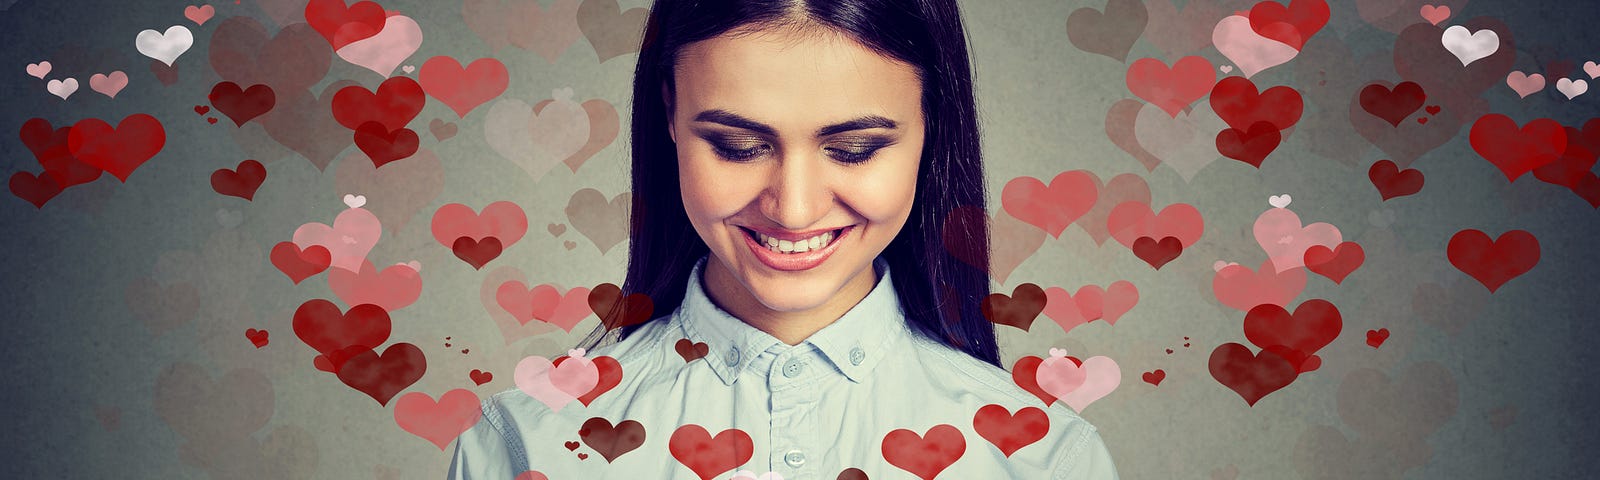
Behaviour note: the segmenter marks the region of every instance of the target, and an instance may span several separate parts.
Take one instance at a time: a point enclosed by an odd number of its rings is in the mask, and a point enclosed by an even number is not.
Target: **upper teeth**
[[[822,234],[798,241],[782,240],[762,234],[758,232],[756,234],[760,242],[768,246],[769,249],[781,253],[798,253],[820,248],[825,245],[829,244],[833,238],[833,232],[829,231]]]

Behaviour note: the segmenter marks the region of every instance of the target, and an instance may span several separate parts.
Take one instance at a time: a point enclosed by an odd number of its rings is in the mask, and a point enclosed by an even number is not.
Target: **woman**
[[[990,292],[986,272],[956,260],[945,248],[945,237],[957,234],[977,251],[964,256],[987,265],[987,232],[981,223],[958,233],[942,229],[956,206],[985,207],[977,125],[964,33],[954,0],[657,0],[650,11],[636,72],[632,113],[633,213],[626,292],[648,293],[661,316],[615,329],[617,341],[576,357],[612,356],[622,367],[621,382],[592,401],[556,409],[515,388],[485,399],[483,420],[459,437],[449,474],[452,479],[783,478],[1116,479],[1112,460],[1095,428],[1059,402],[1047,406],[1015,384],[999,362],[994,330],[977,305]]]

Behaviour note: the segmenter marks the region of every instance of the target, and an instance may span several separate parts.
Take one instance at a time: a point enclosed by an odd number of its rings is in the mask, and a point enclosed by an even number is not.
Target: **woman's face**
[[[912,208],[924,138],[920,83],[913,68],[830,31],[782,29],[735,37],[726,35],[691,44],[680,51],[669,129],[676,144],[682,198],[687,216],[712,253],[706,271],[709,284],[714,276],[732,277],[767,311],[801,313],[816,309],[843,292],[856,292],[846,309],[872,288],[876,278],[870,265],[904,226]]]

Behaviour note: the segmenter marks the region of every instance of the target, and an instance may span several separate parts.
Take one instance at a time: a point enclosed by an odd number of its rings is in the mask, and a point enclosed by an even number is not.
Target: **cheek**
[[[692,152],[679,152],[679,176],[683,202],[686,213],[691,220],[697,223],[711,223],[735,214],[746,202],[742,198],[742,186],[734,185],[729,179],[740,178],[720,166],[717,159],[700,157]]]
[[[851,180],[846,183],[845,192],[840,192],[842,199],[868,221],[881,226],[890,226],[897,230],[906,220],[914,203],[917,185],[919,156],[914,155],[909,158],[895,159],[892,165],[887,162],[870,171],[851,174]],[[889,232],[889,236],[893,236],[895,232]]]

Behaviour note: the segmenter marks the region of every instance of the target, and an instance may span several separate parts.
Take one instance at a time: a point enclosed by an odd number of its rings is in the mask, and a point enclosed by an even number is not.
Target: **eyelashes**
[[[877,151],[889,144],[886,143],[878,143],[874,144],[853,144],[854,149],[826,148],[833,158],[845,163],[854,164],[864,163],[872,158]],[[767,145],[745,148],[737,148],[726,145],[712,138],[710,142],[715,152],[720,156],[728,160],[738,162],[748,161],[772,149]]]

